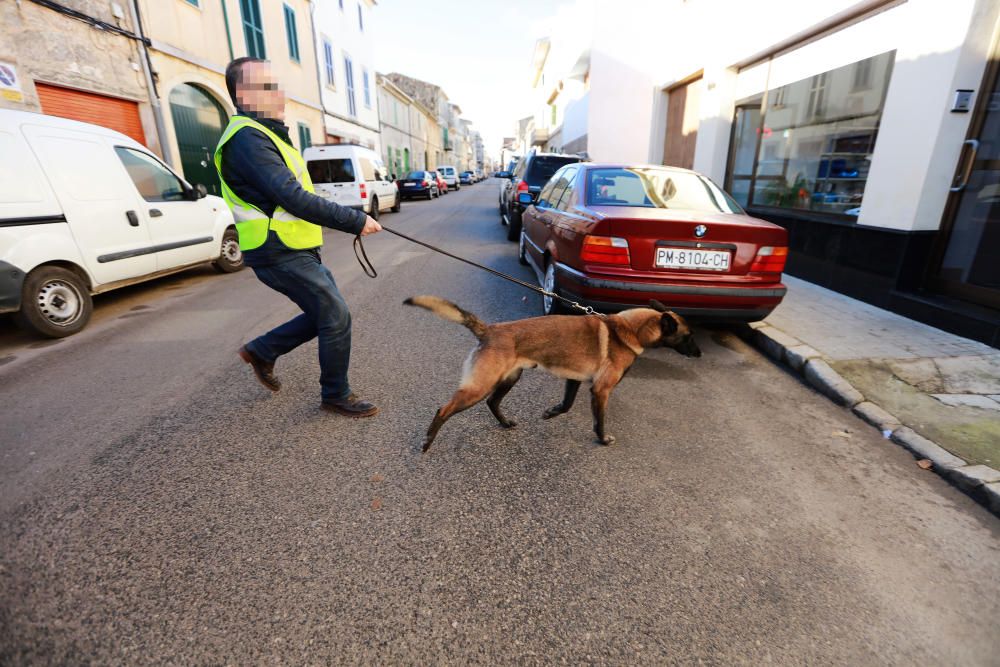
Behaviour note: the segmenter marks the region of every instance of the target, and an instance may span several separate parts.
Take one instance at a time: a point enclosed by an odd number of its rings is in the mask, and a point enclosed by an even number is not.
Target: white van
[[[93,295],[211,261],[222,272],[238,271],[244,265],[233,218],[221,197],[207,196],[204,186],[187,184],[143,145],[124,135],[100,126],[34,113],[0,109],[0,312],[14,312],[21,326],[45,336],[59,338],[78,332],[89,322]]]
[[[397,186],[377,153],[367,147],[353,144],[329,144],[309,147],[303,152],[316,193],[338,204],[362,210],[376,220],[381,212],[389,211],[398,212],[401,206],[401,200]]]
[[[440,166],[435,170],[439,173],[450,189],[460,190],[461,186],[459,179],[459,174],[454,166]]]

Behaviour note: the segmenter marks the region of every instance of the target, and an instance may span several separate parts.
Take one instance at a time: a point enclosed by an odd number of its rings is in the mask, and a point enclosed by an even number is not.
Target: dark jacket
[[[258,208],[270,217],[278,206],[293,215],[309,222],[356,235],[364,227],[366,216],[362,211],[338,205],[303,189],[292,172],[286,165],[277,147],[265,134],[251,127],[245,127],[237,132],[223,147],[221,172],[223,179],[238,197]],[[244,262],[250,266],[262,266],[281,263],[303,252],[317,252],[313,250],[293,250],[284,245],[272,230],[263,245],[256,249],[244,252]],[[287,127],[279,121],[261,118],[239,109],[238,114],[253,118],[291,145]]]

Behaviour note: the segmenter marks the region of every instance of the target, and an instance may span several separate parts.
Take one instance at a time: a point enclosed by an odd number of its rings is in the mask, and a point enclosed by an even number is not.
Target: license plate
[[[658,247],[656,251],[654,263],[657,268],[689,269],[694,270],[728,271],[730,267],[731,255],[729,251]]]
[[[406,187],[411,187],[416,185],[415,182],[404,182],[403,186],[404,185]]]

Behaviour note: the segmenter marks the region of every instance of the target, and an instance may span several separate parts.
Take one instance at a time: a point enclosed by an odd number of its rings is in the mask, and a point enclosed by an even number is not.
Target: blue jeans
[[[351,318],[347,305],[337,287],[333,276],[313,252],[301,252],[292,259],[275,265],[251,267],[259,280],[269,287],[288,297],[304,312],[300,315],[248,343],[247,348],[259,358],[271,364],[280,356],[318,336],[319,358],[321,371],[320,380],[323,400],[335,400],[346,398],[351,392],[348,375],[351,347]]]

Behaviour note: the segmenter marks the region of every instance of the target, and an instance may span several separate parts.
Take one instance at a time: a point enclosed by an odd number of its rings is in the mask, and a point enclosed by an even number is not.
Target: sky
[[[482,134],[487,154],[498,157],[503,136],[513,136],[515,121],[534,112],[530,93],[531,61],[536,38],[546,35],[559,6],[572,4],[572,0],[378,0],[374,10],[375,66],[380,73],[398,72],[441,86],[451,101],[461,107],[463,116]]]

